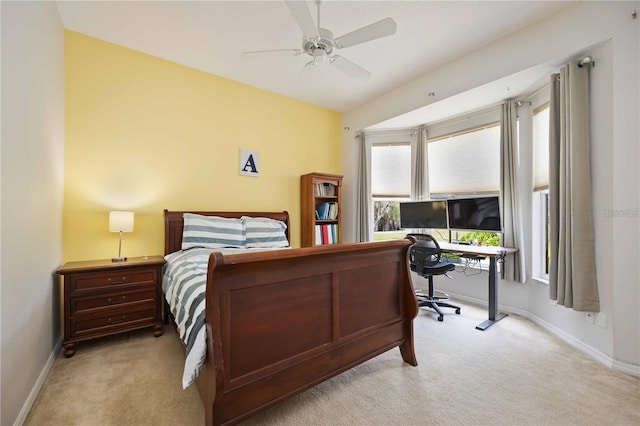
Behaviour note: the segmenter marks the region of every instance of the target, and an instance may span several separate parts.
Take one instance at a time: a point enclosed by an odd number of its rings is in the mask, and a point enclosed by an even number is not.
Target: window
[[[374,240],[381,240],[403,238],[406,233],[400,230],[399,202],[410,200],[411,176],[411,143],[386,143],[384,144],[373,144],[371,148],[371,168],[372,172],[371,181],[373,203],[374,225]]]
[[[428,146],[429,164],[429,183],[432,197],[444,197],[486,194],[499,194],[500,182],[500,124],[492,124],[443,137],[429,142]],[[500,234],[491,232],[467,232],[454,230],[451,235],[451,239],[467,242],[476,242],[484,244],[500,245]],[[436,237],[442,237],[443,232],[436,232]],[[450,238],[447,231],[446,238]]]
[[[544,226],[542,232],[544,267],[541,275],[548,280],[549,274],[550,248],[550,221],[549,198],[549,194],[548,190],[541,191],[542,203],[542,207],[541,214],[543,219],[542,222]]]
[[[431,136],[427,146],[429,183],[431,198],[449,198],[453,196],[468,196],[492,194],[499,194],[500,178],[500,143],[499,108],[492,108],[463,117],[441,122],[428,127],[427,132]],[[373,208],[374,240],[403,238],[408,231],[419,232],[423,230],[400,230],[399,202],[411,200],[412,176],[415,171],[415,133],[411,136],[389,136],[382,132],[370,135],[367,139],[371,145],[371,184]],[[438,240],[448,241],[450,236],[448,229],[431,231]],[[471,241],[493,241],[495,235],[479,235],[471,235]],[[454,232],[451,238],[464,240],[466,232]]]
[[[534,178],[533,201],[533,276],[547,282],[549,274],[550,248],[549,239],[550,234],[549,211],[549,194],[548,190],[549,184],[549,107],[547,103],[534,111],[533,120],[533,162]]]
[[[482,128],[428,142],[429,170],[429,180],[431,196],[447,196],[463,194],[476,194],[499,193],[500,181],[500,125],[494,125],[490,127]]]
[[[371,151],[371,165],[372,173],[371,180],[372,196],[375,198],[408,198],[410,193],[411,183],[411,147],[409,143],[396,143],[383,145],[373,144]]]

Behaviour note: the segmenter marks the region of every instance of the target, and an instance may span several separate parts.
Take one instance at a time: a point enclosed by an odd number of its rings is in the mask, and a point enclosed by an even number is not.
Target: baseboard
[[[455,293],[447,292],[451,298],[484,307],[486,308],[488,305],[487,301],[485,300],[472,297]],[[498,304],[498,311],[507,313],[514,314],[524,317],[528,317],[529,313],[527,311],[512,307]]]
[[[535,323],[544,329],[559,337],[559,338],[573,347],[585,353],[609,368],[613,368],[613,358],[605,354],[586,344],[534,314],[528,313],[528,319]]]
[[[488,305],[486,300],[479,299],[455,293],[450,293],[452,292],[447,291],[447,293],[452,299],[456,299],[461,301],[466,302],[477,305],[486,307]]]
[[[578,340],[574,337],[563,331],[534,314],[528,313],[528,317],[530,320],[558,337],[575,348],[585,353],[606,366],[614,370],[622,372],[636,377],[640,377],[640,366],[617,360]]]
[[[640,366],[617,360],[584,343],[541,318],[527,311],[498,304],[499,311],[511,313],[521,316],[530,320],[549,332],[558,337],[573,347],[585,353],[604,365],[611,369],[625,373],[635,377],[640,377]],[[450,293],[450,297],[466,302],[486,307],[488,301],[458,294]]]
[[[640,378],[640,366],[638,365],[628,363],[620,361],[614,359],[611,367],[615,370],[620,371],[633,376]]]
[[[14,423],[14,426],[19,426],[23,425],[33,405],[49,374],[58,355],[59,354],[62,342],[62,335],[56,343],[53,350],[43,368],[31,391],[21,409]]]

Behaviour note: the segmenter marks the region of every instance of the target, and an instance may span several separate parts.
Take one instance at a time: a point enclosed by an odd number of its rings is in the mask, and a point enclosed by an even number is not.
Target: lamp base
[[[125,262],[127,261],[127,257],[122,257],[118,258],[111,258],[112,262]]]

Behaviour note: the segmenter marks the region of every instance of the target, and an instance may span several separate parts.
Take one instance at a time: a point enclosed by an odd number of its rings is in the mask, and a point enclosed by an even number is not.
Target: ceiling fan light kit
[[[396,22],[391,18],[387,18],[338,37],[334,38],[331,31],[320,26],[320,7],[324,1],[320,0],[315,1],[317,8],[317,19],[314,21],[306,1],[284,0],[303,34],[302,49],[278,49],[243,52],[244,57],[249,54],[283,52],[291,52],[295,55],[307,54],[313,59],[304,66],[315,66],[323,62],[327,62],[354,79],[366,80],[372,76],[370,72],[351,61],[339,55],[330,56],[335,49],[342,49],[373,40],[395,34],[396,30]]]

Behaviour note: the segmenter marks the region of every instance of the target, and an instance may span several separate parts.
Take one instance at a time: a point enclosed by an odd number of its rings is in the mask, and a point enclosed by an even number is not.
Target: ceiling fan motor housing
[[[315,58],[321,57],[325,57],[331,53],[334,48],[333,36],[332,32],[328,30],[323,28],[319,28],[319,33],[320,37],[318,38],[309,39],[303,36],[303,49],[305,53]],[[318,49],[325,53],[323,54],[319,52],[313,53]]]

